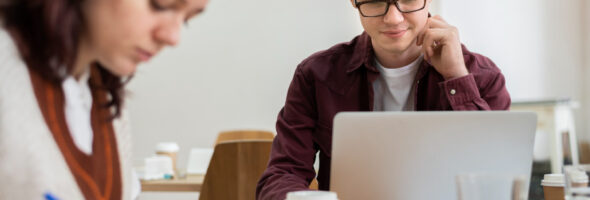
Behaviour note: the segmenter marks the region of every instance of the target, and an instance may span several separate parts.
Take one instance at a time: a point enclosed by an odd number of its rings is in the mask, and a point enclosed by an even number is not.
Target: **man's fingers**
[[[424,50],[424,55],[427,57],[431,57],[433,50],[433,45],[432,47],[433,40],[432,36],[430,34],[426,34],[424,37],[422,45],[422,49]]]
[[[430,61],[430,59],[426,53],[426,52],[425,48],[422,48],[422,54],[424,55],[424,59],[428,61]]]
[[[416,40],[416,44],[417,46],[421,46],[423,41],[423,40],[426,30],[423,31],[419,33],[417,38]]]
[[[425,30],[422,34],[419,35],[418,41],[419,39],[419,44],[423,46],[432,45],[432,41],[436,40],[436,41],[444,39],[444,35],[445,29],[435,28]],[[429,40],[425,39],[427,38],[431,38]]]
[[[444,30],[440,29],[430,29],[425,32],[424,36],[422,43],[422,47],[424,51],[428,57],[433,57],[435,49],[440,48],[441,45],[445,45],[442,42],[444,38],[445,32],[444,34]]]
[[[443,16],[437,15],[433,16],[435,17],[430,17],[438,20],[440,20],[446,23],[446,21],[441,17]]]

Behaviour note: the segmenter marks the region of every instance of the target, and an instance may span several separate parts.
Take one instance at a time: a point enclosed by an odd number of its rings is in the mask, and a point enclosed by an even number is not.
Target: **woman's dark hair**
[[[20,54],[30,70],[36,71],[49,81],[58,84],[62,82],[66,76],[72,72],[77,54],[80,37],[85,31],[84,17],[81,6],[84,0],[0,0],[0,21],[11,35],[17,44]],[[123,88],[124,84],[121,77],[116,76],[108,71],[98,63],[93,63],[93,65],[99,69],[101,75],[102,83],[101,89],[107,90],[110,95],[110,102],[105,107],[109,108],[114,107],[115,111],[112,117],[117,117],[120,115],[124,92]]]

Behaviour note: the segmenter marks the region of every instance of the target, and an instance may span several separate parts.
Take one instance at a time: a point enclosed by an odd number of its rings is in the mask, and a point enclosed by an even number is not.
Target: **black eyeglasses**
[[[425,8],[426,0],[355,0],[355,4],[360,13],[364,17],[377,17],[386,15],[388,11],[391,4],[394,4],[397,9],[402,13],[408,13],[415,12],[421,10]]]

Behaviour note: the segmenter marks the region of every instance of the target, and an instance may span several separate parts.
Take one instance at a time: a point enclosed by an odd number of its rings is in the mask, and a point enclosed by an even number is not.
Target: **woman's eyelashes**
[[[158,0],[149,0],[152,8],[155,11],[163,11],[167,10],[167,7],[166,7],[162,5],[161,4]]]
[[[185,1],[179,0],[149,0],[151,6],[154,11],[159,12],[168,11],[173,10],[182,13],[182,11],[181,10],[183,6],[186,6]],[[185,27],[188,27],[189,23],[190,20],[200,14],[205,10],[201,8],[199,8],[189,13],[186,13],[183,23]]]

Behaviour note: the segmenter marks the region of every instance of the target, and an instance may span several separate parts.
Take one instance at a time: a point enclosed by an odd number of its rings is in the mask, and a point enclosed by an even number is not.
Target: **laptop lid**
[[[456,175],[472,173],[490,173],[514,175],[525,175],[527,184],[531,173],[534,139],[537,118],[535,113],[498,111],[482,112],[466,111],[468,112],[346,112],[337,114],[334,120],[330,189],[336,192],[341,200],[356,199],[410,199],[414,200],[429,199],[457,199]]]

